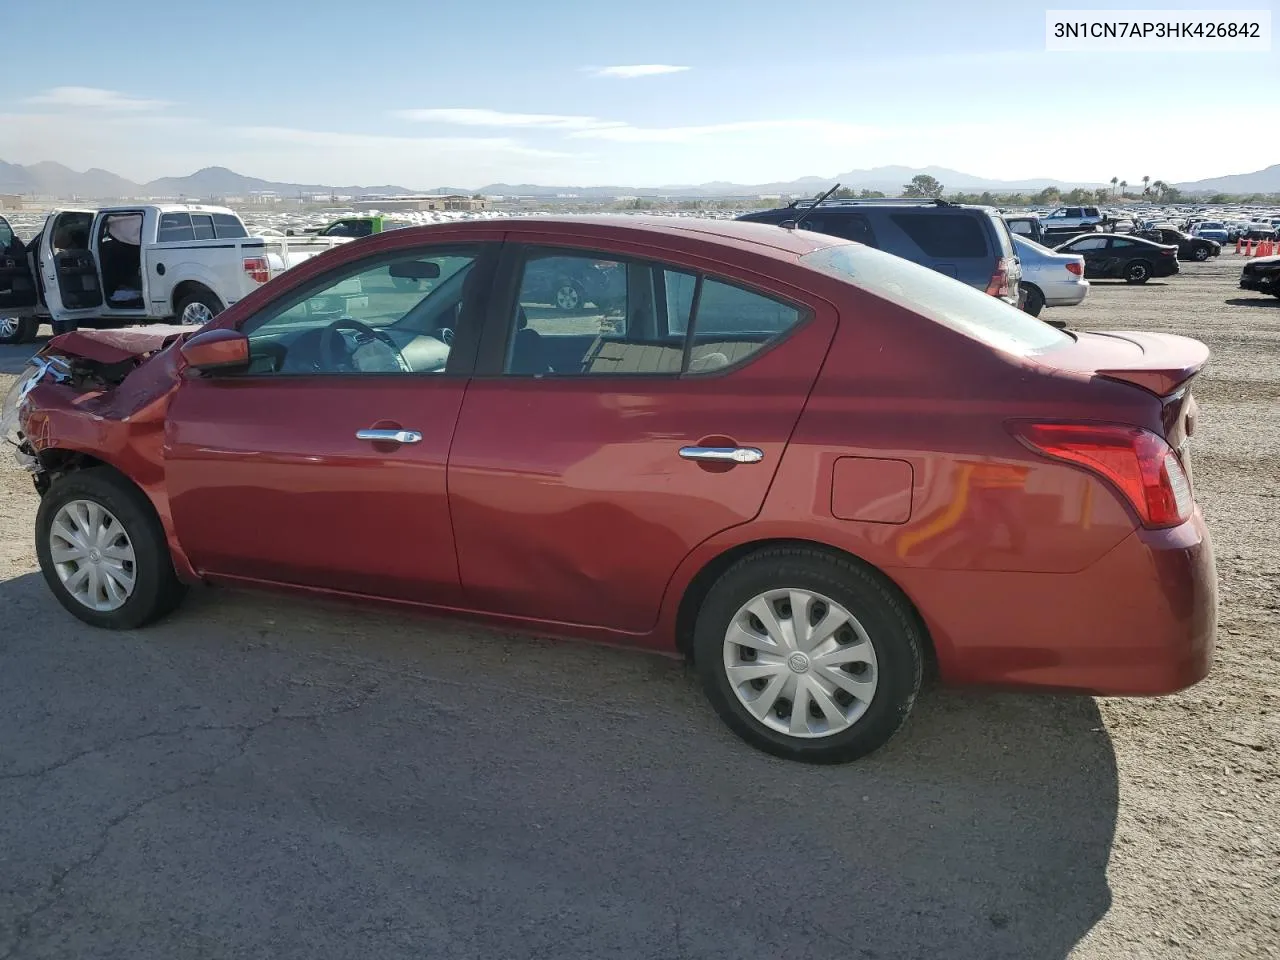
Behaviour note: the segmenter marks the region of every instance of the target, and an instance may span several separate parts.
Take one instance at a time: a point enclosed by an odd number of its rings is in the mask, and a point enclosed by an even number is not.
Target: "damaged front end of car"
[[[55,475],[94,462],[112,462],[116,454],[133,461],[140,451],[130,449],[138,435],[162,431],[167,399],[177,381],[177,363],[168,348],[192,331],[188,328],[158,326],[106,331],[76,331],[54,337],[29,363],[9,390],[0,409],[0,446],[11,450],[18,464],[32,474],[37,490],[43,495]]]

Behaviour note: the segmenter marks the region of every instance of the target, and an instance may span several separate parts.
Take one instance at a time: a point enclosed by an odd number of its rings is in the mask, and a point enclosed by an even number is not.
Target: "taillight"
[[[1083,264],[1074,261],[1066,263],[1066,268],[1068,272],[1076,276],[1083,276]]]
[[[1015,436],[1032,449],[1051,458],[1083,467],[1110,482],[1131,503],[1145,528],[1161,528],[1179,525],[1190,517],[1193,509],[1193,498],[1186,473],[1177,455],[1164,439],[1152,432],[1138,427],[1115,424],[1069,423],[1015,423],[1010,425]]]
[[[245,273],[256,283],[266,283],[270,278],[269,267],[267,259],[262,257],[243,258],[243,268]]]
[[[1009,279],[1011,264],[1010,258],[1002,257],[998,262],[997,267],[990,280],[985,292],[989,295],[1003,298],[1010,295]]]

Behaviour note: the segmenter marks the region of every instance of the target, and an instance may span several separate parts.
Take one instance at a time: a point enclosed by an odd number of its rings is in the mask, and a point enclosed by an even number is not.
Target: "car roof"
[[[780,259],[793,260],[819,249],[846,244],[851,241],[812,231],[786,229],[775,224],[724,219],[621,215],[540,216],[496,218],[471,221],[454,221],[447,225],[450,230],[491,231],[496,228],[506,231],[516,240],[522,235],[553,233],[581,240],[621,240],[700,239]],[[412,228],[433,231],[444,224]]]

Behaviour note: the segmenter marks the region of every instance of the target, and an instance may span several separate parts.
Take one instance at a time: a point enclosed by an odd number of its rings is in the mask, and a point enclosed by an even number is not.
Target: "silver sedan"
[[[1084,258],[1079,255],[1058,253],[1025,237],[1013,234],[1013,243],[1022,267],[1021,287],[1025,298],[1023,309],[1035,317],[1047,306],[1069,306],[1079,304],[1087,294],[1090,285],[1084,277]]]

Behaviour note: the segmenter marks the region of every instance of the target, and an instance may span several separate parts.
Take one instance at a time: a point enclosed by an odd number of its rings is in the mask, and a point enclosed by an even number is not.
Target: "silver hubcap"
[[[18,317],[0,317],[0,336],[8,338],[15,337],[19,329],[20,321]]]
[[[858,721],[871,703],[877,687],[877,658],[865,629],[849,611],[822,594],[794,588],[767,591],[742,606],[729,624],[723,646],[724,667],[731,687],[743,706],[765,726],[792,737],[821,738],[842,732]]]
[[[211,309],[203,303],[195,302],[187,305],[184,309],[180,318],[182,324],[193,325],[203,325],[213,319],[214,315]]]
[[[556,300],[557,306],[563,309],[575,309],[578,305],[580,301],[580,297],[576,289],[571,286],[566,285],[558,289],[556,296]]]
[[[63,505],[53,517],[49,539],[50,556],[57,575],[68,592],[79,602],[88,608],[100,612],[110,612],[122,607],[132,594],[136,580],[135,553],[126,530],[112,513],[94,501],[76,500]]]

